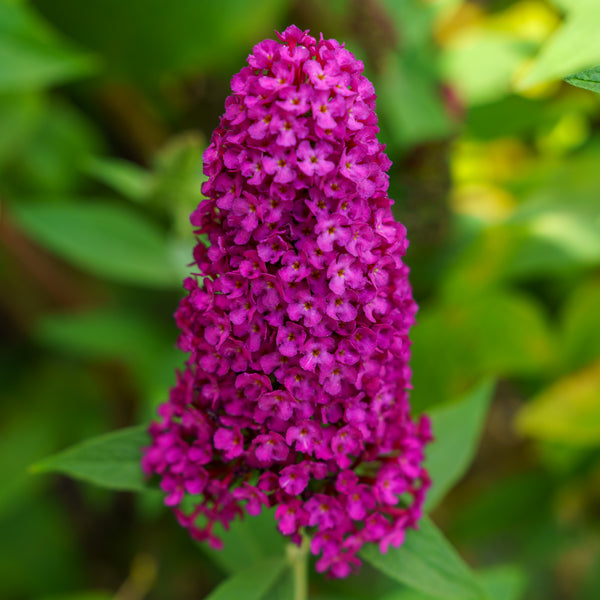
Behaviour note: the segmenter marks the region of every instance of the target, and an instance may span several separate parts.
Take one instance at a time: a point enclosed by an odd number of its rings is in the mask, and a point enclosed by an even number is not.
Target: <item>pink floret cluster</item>
[[[190,218],[198,234],[208,237],[209,247],[198,241],[193,257],[198,274],[185,280],[187,293],[175,315],[181,333],[178,346],[190,356],[167,402],[159,408],[160,420],[150,425],[151,445],[144,450],[143,469],[158,476],[168,504],[193,537],[221,547],[213,527],[220,522],[225,528],[238,516],[259,514],[263,507],[274,507],[279,530],[298,544],[302,533],[311,535],[311,551],[318,556],[317,569],[342,578],[360,563],[357,553],[366,542],[378,542],[382,552],[403,542],[406,529],[417,526],[429,480],[423,464],[423,447],[432,438],[428,418],[411,419],[407,391],[411,386],[409,333],[416,311],[403,258],[408,244],[405,228],[394,220],[387,191],[389,161],[379,140],[373,85],[362,75],[363,64],[335,40],[316,40],[292,25],[275,41],[266,39],[255,47],[246,67],[232,78],[232,93],[204,156],[204,200]]]

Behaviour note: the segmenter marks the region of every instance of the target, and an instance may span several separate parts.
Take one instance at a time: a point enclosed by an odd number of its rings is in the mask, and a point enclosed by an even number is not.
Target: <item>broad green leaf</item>
[[[104,487],[116,490],[135,491],[147,490],[140,464],[141,456],[141,448],[149,443],[145,424],[112,432],[83,442],[36,463],[29,469],[35,473],[52,472],[59,473]]]
[[[378,97],[378,108],[382,119],[389,125],[385,130],[387,135],[391,136],[391,142],[399,147],[427,140],[438,139],[448,135],[453,127],[446,113],[437,85],[435,77],[421,63],[419,56],[415,52],[401,55],[393,54],[389,56],[385,69],[377,83]],[[398,98],[402,98],[402,102],[398,102]]]
[[[0,2],[0,92],[10,92],[36,89],[65,81],[89,73],[94,64],[89,57],[71,48],[57,38],[26,5]]]
[[[520,409],[516,419],[516,427],[521,434],[543,440],[560,442],[577,446],[594,446],[600,443],[600,359],[584,369],[560,379]]]
[[[31,238],[78,266],[91,273],[134,285],[143,285],[156,288],[175,287],[179,286],[179,278],[162,234],[154,224],[132,210],[106,201],[89,201],[85,203],[38,203],[14,205],[12,211],[16,220]]]
[[[203,174],[202,154],[206,146],[204,139],[199,135],[187,133],[173,138],[156,156],[154,162],[154,176],[155,184],[153,188],[151,201],[170,216],[173,222],[175,231],[179,239],[191,241],[193,237],[193,229],[190,224],[190,215],[204,198],[201,192],[201,187],[206,178]],[[187,254],[186,260],[188,264],[191,254]]]
[[[25,93],[4,94],[0,95],[0,130],[3,134],[0,138],[0,168],[23,150],[42,113],[44,104],[41,95],[36,93],[25,92]]]
[[[583,268],[600,264],[600,223],[596,199],[600,193],[594,173],[600,152],[593,146],[567,167],[556,169],[557,173],[543,171],[541,182],[533,182],[534,193],[505,221],[484,228],[463,251],[453,265],[445,281],[446,288],[454,286],[456,294],[464,294],[464,290],[475,289],[511,279],[521,279],[532,276],[565,274],[576,268]],[[568,196],[568,204],[564,199]]]
[[[584,579],[581,592],[579,596],[577,596],[578,600],[597,600],[600,595],[600,551],[596,549],[595,557],[591,566],[585,576]]]
[[[524,587],[524,576],[519,568],[511,566],[503,566],[490,569],[482,573],[478,573],[478,580],[485,591],[488,595],[489,600],[520,600]],[[413,590],[402,589],[387,594],[378,600],[436,600],[436,597],[418,592]]]
[[[98,384],[98,375],[77,369],[68,361],[63,361],[48,353],[44,360],[27,361],[24,365],[21,352],[15,346],[7,349],[5,345],[1,360],[0,379],[3,384],[3,406],[0,427],[0,518],[21,504],[25,496],[34,497],[34,491],[44,489],[47,483],[38,478],[31,477],[28,472],[28,466],[54,453],[57,447],[96,434],[98,430],[106,427],[106,399]],[[7,352],[15,354],[11,360],[7,356]],[[4,596],[0,582],[0,597]]]
[[[21,501],[23,495],[32,494],[34,482],[27,474],[27,468],[29,464],[52,451],[55,447],[56,429],[49,427],[47,415],[39,415],[39,407],[31,406],[32,414],[22,414],[16,419],[10,419],[8,415],[3,416],[4,421],[0,436],[0,477],[3,483],[0,487],[0,518],[17,503]]]
[[[205,600],[261,600],[275,584],[277,580],[283,572],[287,565],[286,559],[278,558],[263,561],[243,570],[238,572],[216,588]]]
[[[476,495],[462,495],[462,502],[456,507],[451,526],[453,535],[470,544],[485,544],[488,539],[510,540],[518,545],[525,544],[527,538],[533,530],[539,530],[552,518],[551,513],[553,509],[547,501],[552,494],[552,482],[547,472],[540,468],[531,467],[514,474],[498,477],[493,485],[483,484]]]
[[[458,336],[464,336],[465,350],[470,346],[472,351],[480,353],[478,357],[473,357],[473,363],[480,366],[482,374],[488,375],[501,374],[516,374],[536,372],[547,367],[552,357],[553,339],[541,307],[533,300],[524,295],[499,291],[464,301],[462,316],[465,329],[463,333],[456,331]]]
[[[249,568],[257,562],[266,559],[280,556],[284,553],[287,539],[277,531],[274,514],[275,509],[263,509],[261,514],[254,517],[246,516],[242,519],[236,519],[231,525],[228,532],[219,527],[214,531],[224,542],[223,550],[214,550],[206,544],[200,544],[201,551],[206,554],[226,572],[233,573],[245,568]]]
[[[511,95],[489,103],[472,106],[466,116],[466,125],[468,129],[468,136],[480,140],[492,140],[509,136],[522,136],[536,131],[544,124],[550,120],[552,107],[542,100],[525,98],[521,96]]]
[[[519,293],[491,289],[469,295],[469,290],[477,289],[476,273],[482,270],[478,264],[467,273],[456,271],[456,278],[447,277],[446,284],[453,289],[448,292],[449,298],[438,305],[426,308],[420,313],[419,324],[411,334],[413,340],[412,361],[414,390],[410,394],[415,410],[421,411],[434,405],[448,402],[462,394],[482,378],[545,372],[554,361],[555,341],[540,305],[531,298]]]
[[[72,523],[68,512],[62,503],[51,501],[47,492],[34,495],[24,495],[8,514],[3,515],[0,524],[2,531],[0,538],[0,595],[3,599],[39,597],[51,590],[63,590],[86,585],[84,574],[85,564],[84,558],[74,536],[68,533]]]
[[[572,85],[596,92],[600,94],[600,67],[596,67],[573,74],[565,77],[565,80]]]
[[[146,170],[131,162],[119,159],[105,158],[93,158],[88,161],[84,168],[87,173],[98,180],[107,185],[130,200],[139,201],[146,199],[149,195],[152,184],[152,175]]]
[[[276,580],[274,584],[263,596],[262,600],[274,600],[291,599],[294,597],[295,575],[292,568],[284,569],[283,574]],[[348,600],[346,597],[344,600]]]
[[[35,600],[114,600],[114,594],[103,591],[83,591],[81,592],[59,594],[55,594],[38,598]]]
[[[165,342],[155,324],[149,322],[138,314],[131,314],[127,311],[109,310],[104,309],[80,313],[58,314],[42,316],[35,324],[34,333],[35,338],[45,345],[64,350],[80,357],[91,358],[116,358],[135,363],[151,357],[150,355],[161,350],[161,345]]]
[[[466,99],[470,105],[484,104],[501,98],[509,94],[514,76],[525,60],[532,56],[535,50],[535,45],[506,33],[481,30],[459,36],[447,49],[443,57],[444,72],[456,87],[461,97]]]
[[[475,389],[459,402],[437,408],[430,412],[435,440],[427,447],[426,465],[433,483],[428,493],[425,505],[427,510],[431,510],[463,475],[471,463],[476,450],[494,388],[491,382],[486,382]]]
[[[579,0],[570,3],[570,9],[565,21],[550,38],[544,46],[526,74],[518,83],[519,89],[525,89],[551,80],[560,79],[574,73],[600,63],[600,38],[597,34],[598,21],[597,14],[598,6],[596,0]]]
[[[36,7],[50,22],[72,39],[100,55],[111,73],[156,88],[169,76],[191,74],[209,69],[232,73],[239,69],[254,44],[267,37],[274,37],[274,31],[288,3],[281,0],[225,0],[219,3],[188,0],[166,3],[162,0],[98,0],[86,4],[85,10],[81,10],[80,0],[36,0]]]
[[[453,126],[439,83],[439,73],[437,67],[437,48],[433,41],[434,7],[419,0],[406,0],[400,3],[393,0],[383,0],[378,19],[382,19],[379,48],[381,67],[380,72],[374,82],[378,95],[378,111],[382,124],[382,136],[393,146],[402,148],[423,141],[443,138],[452,131]],[[383,19],[390,22],[384,25]]]
[[[117,361],[129,367],[145,400],[140,418],[153,418],[156,406],[154,399],[164,401],[166,391],[174,383],[175,369],[180,367],[184,360],[183,354],[172,346],[177,332],[162,329],[170,322],[161,323],[150,315],[145,315],[140,311],[117,309],[101,309],[79,313],[45,315],[36,320],[33,330],[33,336],[42,346],[51,351],[65,353],[80,360],[105,361]]]
[[[584,283],[575,290],[564,307],[562,320],[561,335],[561,347],[563,351],[563,365],[570,370],[574,370],[583,367],[588,364],[600,355],[600,312],[598,308],[600,304],[600,282],[592,280]]]
[[[376,568],[392,578],[416,590],[432,596],[437,599],[452,600],[487,600],[487,597],[471,571],[437,528],[428,518],[421,521],[419,530],[409,530],[403,545],[396,549],[390,548],[386,554],[382,554],[376,545],[370,544],[361,550],[361,556]]]
[[[579,211],[574,207],[566,207],[561,210],[551,208],[524,223],[525,228],[524,234],[530,239],[524,239],[510,271],[531,273],[532,269],[526,262],[527,250],[531,250],[533,245],[530,240],[540,246],[544,245],[547,252],[554,248],[553,256],[562,253],[571,264],[597,264],[600,260],[600,219],[592,215],[588,216],[584,210]],[[536,257],[529,262],[540,261],[542,257]]]
[[[332,592],[333,593],[321,594],[311,595],[310,598],[312,600],[355,600],[356,596],[352,596],[350,599],[345,593],[336,594]]]
[[[84,178],[80,168],[90,156],[101,150],[103,142],[102,137],[93,122],[78,108],[57,98],[53,98],[43,102],[31,129],[27,132],[27,136],[13,149],[10,166],[6,171],[3,183],[18,191],[9,195],[16,198],[29,197],[41,194],[46,197],[50,195],[67,194],[79,188]]]
[[[479,579],[490,600],[522,600],[526,585],[526,577],[522,569],[514,565],[504,565],[489,569],[479,574]]]

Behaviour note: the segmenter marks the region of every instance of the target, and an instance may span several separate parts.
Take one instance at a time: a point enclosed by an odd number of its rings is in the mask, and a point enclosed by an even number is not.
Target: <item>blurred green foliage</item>
[[[492,600],[589,600],[600,597],[600,227],[600,123],[598,13],[595,0],[352,0],[158,1],[0,0],[0,275],[2,416],[0,431],[0,597],[9,600],[105,600],[228,597],[254,585],[256,597],[286,598],[291,585],[271,513],[234,525],[223,553],[195,546],[161,505],[160,494],[134,495],[106,491],[60,476],[29,473],[28,467],[76,474],[84,460],[87,479],[100,442],[125,444],[112,456],[119,470],[100,465],[95,481],[128,490],[143,434],[122,432],[55,454],[93,436],[150,421],[184,358],[174,347],[177,333],[172,320],[194,241],[187,217],[201,199],[201,153],[222,111],[231,76],[242,67],[252,45],[293,23],[342,41],[363,61],[377,91],[382,139],[394,164],[390,173],[396,217],[407,225],[411,242],[408,258],[420,311],[413,333],[414,409],[431,411],[440,442],[427,458],[436,482],[431,502],[433,518],[475,571],[470,570],[430,523],[402,550],[409,558],[394,564],[402,554],[369,556],[388,576],[365,564],[360,574],[342,583],[311,577],[311,598],[426,600],[433,597],[467,598],[464,586]],[[273,561],[272,580],[257,577],[257,561]],[[480,385],[486,379],[499,381],[492,402]],[[441,565],[449,565],[450,581],[437,585]],[[411,555],[411,548],[430,541],[433,549]],[[460,484],[444,498],[476,456]]]

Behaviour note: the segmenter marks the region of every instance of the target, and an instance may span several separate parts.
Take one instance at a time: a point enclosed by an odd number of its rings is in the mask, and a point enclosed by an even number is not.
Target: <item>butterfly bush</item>
[[[356,554],[366,542],[377,542],[382,552],[402,544],[406,529],[417,526],[429,480],[423,463],[423,447],[431,438],[429,419],[412,420],[407,393],[411,386],[409,329],[417,312],[403,259],[408,243],[404,226],[394,221],[387,191],[389,161],[379,140],[373,85],[362,75],[363,64],[336,40],[317,40],[292,25],[276,40],[266,40],[255,46],[246,66],[233,77],[223,116],[204,155],[204,199],[190,218],[197,233],[208,237],[208,246],[199,241],[194,250],[195,275],[184,280],[187,293],[176,313],[180,348],[190,356],[150,432],[153,443],[144,450],[143,467],[147,474],[156,474],[177,517],[193,538],[222,547],[213,527],[219,522],[227,529],[233,519],[274,506],[279,531],[299,544],[302,531],[311,535],[311,553],[320,556],[316,569],[343,578],[360,562]]]

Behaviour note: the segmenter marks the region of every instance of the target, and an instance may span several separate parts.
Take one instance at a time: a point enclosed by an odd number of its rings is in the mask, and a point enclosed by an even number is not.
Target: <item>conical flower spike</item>
[[[168,402],[159,408],[160,420],[151,425],[152,445],[145,450],[143,465],[147,474],[158,474],[168,504],[194,538],[220,545],[212,530],[217,521],[227,527],[234,518],[274,506],[280,532],[299,543],[301,530],[312,536],[311,552],[320,556],[316,569],[343,578],[359,563],[357,552],[365,542],[377,542],[383,552],[402,543],[406,529],[417,524],[429,481],[423,466],[423,447],[431,438],[429,419],[411,420],[408,403],[410,342],[408,336],[416,311],[403,258],[408,244],[404,226],[394,221],[387,191],[389,161],[379,140],[373,85],[362,75],[363,64],[335,40],[316,40],[292,25],[276,41],[266,40],[256,46],[245,67],[232,80],[232,95],[226,99],[225,112],[204,155],[205,199],[191,216],[192,225],[211,242],[208,248],[199,242],[194,251],[196,273],[184,282],[188,292],[176,313],[180,348],[190,355]]]

